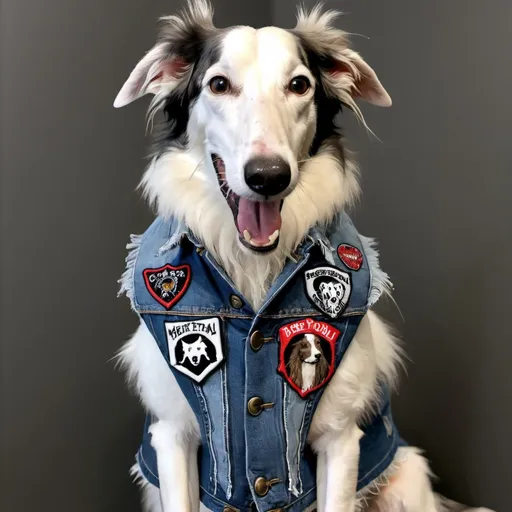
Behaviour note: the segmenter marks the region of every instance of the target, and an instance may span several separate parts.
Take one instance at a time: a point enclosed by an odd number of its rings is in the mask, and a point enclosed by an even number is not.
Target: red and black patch
[[[149,293],[163,306],[169,310],[174,304],[180,300],[186,291],[190,283],[191,277],[191,270],[190,266],[186,264],[175,267],[169,264],[167,264],[162,267],[155,269],[145,269],[143,272],[144,280]]]
[[[279,331],[279,341],[280,345],[278,370],[294,390],[303,398],[325,385],[333,375],[335,367],[335,346],[341,332],[332,326],[324,322],[307,318],[282,326]]]
[[[348,268],[352,270],[357,271],[361,268],[363,261],[363,256],[360,250],[352,245],[346,244],[340,244],[338,247],[337,252],[340,259]]]

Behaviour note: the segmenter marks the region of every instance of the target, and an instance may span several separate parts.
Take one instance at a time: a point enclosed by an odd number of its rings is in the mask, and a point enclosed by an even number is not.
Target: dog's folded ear
[[[114,107],[118,108],[127,105],[142,96],[149,93],[154,94],[161,94],[165,95],[170,94],[187,71],[188,65],[186,61],[177,56],[175,57],[169,55],[168,48],[166,43],[159,43],[149,51],[141,61],[136,66],[119,92],[114,102]]]
[[[138,63],[119,92],[114,102],[114,108],[122,107],[132,102],[145,94],[153,94],[157,96],[157,100],[163,99],[171,94],[182,84],[186,84],[193,68],[194,63],[200,54],[205,40],[216,30],[213,24],[213,10],[207,0],[189,0],[184,10],[179,14],[161,18],[161,28],[159,41]]]
[[[319,69],[321,80],[327,95],[338,99],[358,114],[359,110],[353,101],[356,97],[378,106],[389,107],[392,103],[390,96],[382,85],[373,69],[362,59],[360,55],[349,48],[347,34],[343,31],[334,27],[333,22],[339,16],[339,12],[331,11],[322,12],[321,7],[316,7],[311,11],[299,10],[296,27],[293,31],[303,46],[306,55],[311,64]]]
[[[349,91],[352,97],[362,99],[374,105],[384,107],[390,107],[392,103],[391,98],[381,83],[373,69],[355,52],[349,49],[344,49],[337,55],[330,59],[325,59],[324,76],[324,81],[328,83],[330,90],[334,92],[338,91],[337,97],[344,91]]]

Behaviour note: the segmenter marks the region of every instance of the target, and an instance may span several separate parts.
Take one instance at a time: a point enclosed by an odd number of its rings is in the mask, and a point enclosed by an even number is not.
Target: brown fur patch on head
[[[305,337],[295,343],[291,353],[290,358],[287,364],[289,375],[292,381],[301,389],[303,384],[302,371],[302,367],[303,359],[301,359],[301,346]]]

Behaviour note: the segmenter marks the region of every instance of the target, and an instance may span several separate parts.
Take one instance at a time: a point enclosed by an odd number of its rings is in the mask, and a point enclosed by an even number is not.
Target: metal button
[[[253,416],[257,416],[261,413],[262,409],[263,401],[261,398],[257,397],[252,397],[248,402],[248,412]]]
[[[248,402],[247,408],[249,413],[254,416],[258,416],[263,409],[270,408],[274,407],[275,403],[274,402],[264,403],[262,399],[258,397],[252,397]]]
[[[284,512],[284,509],[278,508],[280,509],[273,509],[266,512]],[[314,511],[316,512],[316,510]]]
[[[237,512],[237,510],[232,508],[228,506],[226,506],[225,508],[224,506],[223,512]]]
[[[230,297],[230,303],[232,307],[236,309],[240,309],[243,307],[243,303],[240,297],[237,296],[233,294]]]
[[[254,486],[255,493],[262,497],[269,493],[270,487],[269,483],[266,479],[262,477],[258,477],[255,481]]]
[[[273,485],[281,482],[280,478],[273,478],[269,480],[262,477],[258,477],[255,481],[254,485],[254,489],[257,494],[262,497],[265,496]]]
[[[250,344],[253,350],[257,351],[262,347],[264,343],[264,339],[263,335],[260,331],[256,331],[251,335],[250,340]]]

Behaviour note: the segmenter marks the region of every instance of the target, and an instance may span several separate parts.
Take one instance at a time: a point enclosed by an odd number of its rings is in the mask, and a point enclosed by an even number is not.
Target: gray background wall
[[[144,118],[145,100],[118,112],[109,105],[136,60],[153,44],[155,17],[174,11],[178,1],[94,0],[1,0],[0,15],[0,435],[0,511],[102,512],[139,510],[138,497],[126,474],[139,439],[141,411],[109,359],[137,324],[126,302],[115,298],[128,232],[141,232],[151,217],[134,189],[145,164]],[[346,115],[347,136],[359,155],[363,173],[364,196],[356,215],[360,231],[381,238],[382,263],[392,276],[405,324],[390,306],[387,311],[397,322],[412,361],[395,402],[397,420],[407,439],[424,447],[442,481],[441,489],[466,502],[480,502],[504,512],[509,508],[506,496],[509,473],[512,383],[508,370],[512,352],[506,321],[510,307],[511,271],[510,202],[512,155],[509,145],[512,77],[509,54],[512,7],[509,1],[433,0],[426,2],[353,0],[327,3],[351,13],[340,21],[346,30],[371,36],[371,40],[355,37],[355,44],[377,71],[395,101],[392,110],[364,107],[368,122],[383,142],[371,138]],[[295,1],[283,0],[263,3],[216,0],[218,25],[239,23],[292,25]]]

